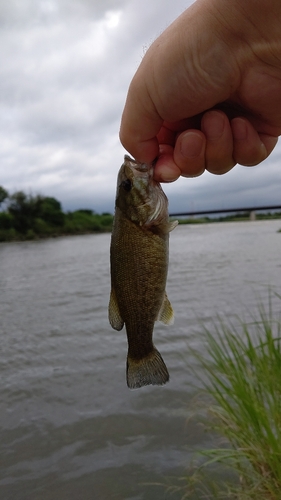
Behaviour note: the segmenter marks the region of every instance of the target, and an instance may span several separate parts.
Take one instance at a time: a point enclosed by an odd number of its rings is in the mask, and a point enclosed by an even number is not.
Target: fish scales
[[[141,358],[146,345],[152,346],[152,337],[146,333],[153,331],[154,323],[156,319],[164,297],[167,272],[167,249],[166,241],[158,235],[154,234],[150,235],[143,229],[124,218],[124,220],[119,221],[118,227],[112,239],[112,247],[116,253],[116,263],[112,272],[115,285],[115,291],[118,298],[119,311],[126,325],[129,344],[129,355],[135,358]],[[123,216],[117,212],[116,220]],[[137,307],[136,301],[141,306]]]
[[[140,164],[126,156],[118,176],[115,215],[111,241],[111,294],[109,308],[109,319],[113,328],[121,330],[125,323],[128,341],[127,374],[127,383],[130,388],[135,388],[150,384],[165,384],[169,378],[168,370],[160,354],[154,346],[152,338],[154,323],[158,319],[169,325],[173,320],[173,311],[165,292],[168,264],[168,245],[169,233],[176,225],[177,221],[170,223],[168,219],[168,204],[167,199],[160,185],[153,180],[153,169],[151,165]]]

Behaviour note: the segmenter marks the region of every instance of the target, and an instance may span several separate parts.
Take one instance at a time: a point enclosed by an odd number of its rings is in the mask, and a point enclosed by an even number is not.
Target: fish
[[[133,389],[148,385],[164,385],[169,379],[169,372],[161,355],[153,343],[153,335],[154,323],[158,320],[168,325],[173,323],[174,315],[172,307],[165,291],[168,268],[169,250],[169,234],[177,225],[178,221],[169,222],[168,205],[168,200],[160,184],[153,179],[153,164],[140,163],[125,154],[123,163],[118,173],[115,206],[115,211],[110,248],[111,289],[108,309],[109,321],[113,329],[121,331],[125,323],[128,343],[126,374],[127,384],[129,388]]]

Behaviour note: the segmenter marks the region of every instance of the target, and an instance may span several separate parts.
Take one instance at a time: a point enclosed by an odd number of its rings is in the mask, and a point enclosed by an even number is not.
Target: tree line
[[[27,240],[65,235],[110,231],[112,227],[113,215],[109,213],[99,214],[92,210],[86,209],[82,209],[66,213],[62,211],[61,203],[57,199],[40,195],[27,194],[22,191],[18,191],[10,195],[6,189],[0,186],[0,241]]]

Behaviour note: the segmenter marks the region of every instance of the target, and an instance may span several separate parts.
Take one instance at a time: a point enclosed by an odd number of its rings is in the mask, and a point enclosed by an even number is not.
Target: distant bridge
[[[272,205],[270,206],[256,206],[252,207],[234,208],[209,210],[193,211],[183,212],[171,213],[170,216],[173,217],[188,216],[203,215],[214,214],[225,213],[250,212],[250,217],[253,221],[255,218],[255,212],[257,211],[274,210],[281,209],[281,205]]]

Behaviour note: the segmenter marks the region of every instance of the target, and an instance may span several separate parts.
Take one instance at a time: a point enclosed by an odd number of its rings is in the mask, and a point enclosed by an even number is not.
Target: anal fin
[[[164,324],[169,325],[173,324],[174,320],[174,312],[170,302],[167,296],[167,293],[165,292],[164,298],[159,312],[156,320],[159,321],[163,322]]]
[[[111,289],[109,305],[108,309],[108,313],[109,321],[113,329],[118,330],[118,331],[122,329],[124,325],[124,322],[121,316],[116,298],[116,295],[114,289]]]

